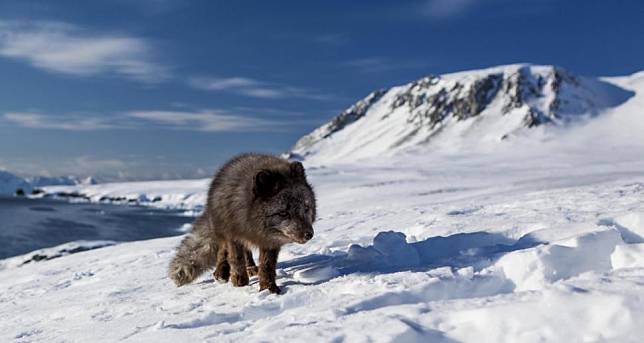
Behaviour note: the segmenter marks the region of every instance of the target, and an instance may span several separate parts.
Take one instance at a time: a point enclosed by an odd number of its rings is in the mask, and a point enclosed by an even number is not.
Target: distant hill
[[[73,176],[49,177],[41,176],[26,178],[22,178],[6,171],[0,170],[0,194],[5,195],[11,195],[15,194],[17,190],[21,189],[26,193],[30,193],[34,189],[49,186],[78,185],[92,185],[97,183],[95,179],[91,177],[84,178],[80,178]]]
[[[448,150],[466,150],[483,145],[495,144],[536,127],[564,126],[593,117],[605,110],[623,103],[635,93],[600,79],[577,76],[559,67],[545,65],[515,64],[479,70],[461,72],[436,76],[428,76],[407,84],[373,92],[297,142],[290,153],[293,158],[314,159],[318,161],[349,161],[364,157],[388,155],[413,147],[428,146]]]
[[[18,189],[22,189],[25,192],[31,192],[32,186],[24,179],[5,171],[0,170],[0,195],[6,195],[8,194],[13,195]]]

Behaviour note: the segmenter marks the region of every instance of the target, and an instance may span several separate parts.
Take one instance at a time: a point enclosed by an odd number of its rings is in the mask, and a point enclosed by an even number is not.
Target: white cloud
[[[368,57],[350,60],[341,63],[341,65],[367,73],[381,73],[396,70],[405,69],[424,68],[428,65],[426,62],[416,61],[399,61],[393,62],[388,59],[380,57]]]
[[[206,90],[218,90],[239,89],[243,89],[255,87],[259,87],[262,83],[253,79],[241,77],[232,77],[230,78],[192,78],[189,82],[193,87]]]
[[[250,78],[237,76],[237,77],[222,78],[210,77],[196,77],[188,80],[188,84],[194,88],[199,89],[213,91],[222,91],[234,93],[256,98],[271,99],[275,99],[292,97],[313,99],[318,100],[324,100],[329,99],[329,96],[316,93],[302,88],[286,86],[268,82],[265,82]]]
[[[80,76],[86,76],[100,74],[113,74],[140,81],[149,82],[157,82],[169,77],[168,69],[152,61],[152,54],[150,44],[144,39],[122,35],[109,35],[91,34],[76,26],[58,22],[30,22],[0,21],[0,56],[26,61],[35,67],[49,71]]]
[[[213,132],[224,131],[251,131],[267,129],[275,124],[272,122],[260,119],[225,113],[225,112],[210,110],[205,110],[196,112],[180,111],[135,111],[126,113],[130,117],[150,121],[160,124],[169,125],[176,128]]]
[[[233,132],[274,130],[286,124],[302,124],[297,121],[282,122],[251,117],[221,110],[206,109],[197,111],[175,110],[133,111],[108,115],[74,114],[51,115],[33,112],[10,112],[0,116],[0,120],[23,128],[40,129],[49,129],[75,131],[88,131],[108,129],[149,129],[151,123],[166,128],[197,131],[216,132]]]
[[[426,15],[435,18],[446,18],[455,16],[463,13],[468,10],[476,4],[476,0],[428,0],[424,5],[422,13]]]
[[[11,112],[3,114],[3,118],[7,121],[16,124],[21,127],[39,129],[53,129],[79,131],[84,131],[114,128],[114,125],[99,117],[74,115],[56,116],[46,115],[38,113],[26,112]]]
[[[284,98],[290,96],[301,97],[305,97],[305,93],[299,93],[293,90],[281,89],[259,88],[248,88],[240,90],[240,93],[244,94],[248,96],[260,98]]]

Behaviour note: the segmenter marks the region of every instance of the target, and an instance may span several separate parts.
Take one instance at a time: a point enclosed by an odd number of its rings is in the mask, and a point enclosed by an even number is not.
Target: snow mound
[[[614,269],[627,268],[644,268],[644,244],[631,244],[627,245],[619,245],[615,247],[615,250],[611,256],[611,264]]]
[[[644,243],[644,213],[630,213],[630,214],[616,218],[612,221],[608,220],[608,222],[613,224],[620,232],[624,238],[628,243]]]
[[[597,231],[579,236],[565,241],[553,242],[547,245],[510,253],[503,256],[494,264],[495,269],[499,270],[510,280],[514,283],[517,291],[535,290],[542,289],[548,284],[582,274],[589,271],[602,272],[611,270],[611,256],[617,245],[623,243],[618,230]]]

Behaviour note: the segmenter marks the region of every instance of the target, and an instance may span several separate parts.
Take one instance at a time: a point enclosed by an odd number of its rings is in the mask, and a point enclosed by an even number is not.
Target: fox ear
[[[303,179],[306,177],[305,172],[303,165],[299,162],[295,161],[290,164],[290,169],[291,175],[297,178],[301,178]]]
[[[279,174],[268,170],[261,170],[255,175],[254,182],[254,192],[256,196],[262,198],[269,197],[275,194],[279,190],[280,184],[281,179]]]

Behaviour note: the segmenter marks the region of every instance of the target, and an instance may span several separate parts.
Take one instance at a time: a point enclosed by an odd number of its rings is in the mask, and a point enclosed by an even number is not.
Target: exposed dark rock
[[[433,127],[440,123],[450,115],[460,120],[467,119],[476,116],[482,112],[496,96],[503,78],[502,74],[491,74],[481,79],[477,79],[470,87],[458,82],[451,85],[441,85],[436,81],[441,79],[437,77],[428,77],[412,84],[408,91],[398,95],[392,104],[392,110],[406,105],[412,113],[408,121]],[[439,89],[433,95],[429,95],[424,91],[432,87]],[[421,109],[414,113],[419,107]]]
[[[89,245],[81,245],[71,248],[63,248],[59,250],[53,251],[46,253],[35,253],[27,259],[22,262],[21,266],[34,262],[46,261],[72,254],[96,249],[101,248],[108,246],[114,245],[114,242],[103,242],[96,244],[96,243]]]
[[[364,99],[360,101],[331,120],[328,127],[329,133],[325,137],[335,132],[340,130],[350,123],[354,122],[364,116],[371,106],[379,100],[387,91],[387,89],[381,89],[371,93]]]

